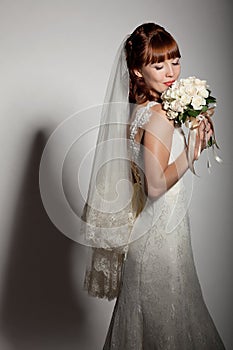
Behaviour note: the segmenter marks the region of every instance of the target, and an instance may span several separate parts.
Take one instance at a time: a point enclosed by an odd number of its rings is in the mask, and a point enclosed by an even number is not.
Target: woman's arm
[[[185,173],[188,169],[187,146],[184,147],[184,149],[178,157],[172,163],[168,164],[170,155],[174,130],[173,121],[168,120],[164,111],[162,110],[160,105],[156,105],[152,109],[153,114],[145,127],[144,140],[144,155],[145,173],[147,184],[147,190],[149,197],[156,198],[160,196],[172,187]],[[203,129],[206,125],[203,121],[199,127],[201,131],[201,150],[205,149],[204,134]],[[196,147],[195,156],[195,161],[197,158],[197,151],[198,147]],[[211,135],[211,129],[208,134],[208,139]]]

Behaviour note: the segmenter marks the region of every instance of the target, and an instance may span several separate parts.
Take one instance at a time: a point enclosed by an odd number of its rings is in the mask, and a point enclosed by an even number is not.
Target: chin
[[[168,89],[168,87],[166,87],[162,89],[158,92],[156,92],[160,94],[160,95]]]
[[[166,87],[164,87],[160,89],[155,89],[151,90],[152,95],[156,95],[155,96],[159,95],[159,96],[165,91],[169,88],[165,86]]]

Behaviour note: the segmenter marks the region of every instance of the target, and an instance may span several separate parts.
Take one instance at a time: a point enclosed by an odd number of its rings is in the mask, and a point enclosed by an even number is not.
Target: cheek
[[[158,84],[164,81],[164,75],[162,71],[153,71],[153,73],[149,76],[151,77],[148,77],[151,84]]]
[[[179,77],[181,71],[181,67],[179,66],[178,65],[176,72],[177,77]]]
[[[152,69],[148,71],[144,71],[143,77],[146,85],[147,85],[147,87],[156,89],[157,86],[158,88],[157,84],[163,83],[164,79],[165,79],[164,76],[163,70],[159,71],[161,70],[158,71],[154,69]]]
[[[150,88],[153,83],[153,79],[152,75],[147,74],[143,76],[145,83],[147,86],[148,87]]]

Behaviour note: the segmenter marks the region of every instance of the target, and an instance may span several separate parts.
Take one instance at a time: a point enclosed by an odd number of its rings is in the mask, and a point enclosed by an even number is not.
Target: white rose
[[[185,79],[185,85],[191,84],[192,85],[196,84],[195,83],[195,81],[196,77],[194,76],[190,76],[189,78]]]
[[[178,115],[178,113],[171,110],[170,109],[167,113],[168,119],[175,119]]]
[[[168,110],[170,106],[170,105],[166,100],[163,104],[163,108],[164,110]]]
[[[198,110],[202,109],[202,107],[206,104],[206,100],[202,97],[197,95],[193,97],[191,104],[193,106],[194,110]]]
[[[192,97],[196,95],[197,93],[197,89],[194,85],[190,84],[191,85],[187,85],[185,88],[185,93]]]
[[[201,80],[196,78],[195,80],[195,84],[198,85],[202,86],[206,86],[206,81],[205,80]]]
[[[172,90],[171,93],[171,97],[172,99],[176,99],[178,97],[177,90]]]
[[[180,101],[183,106],[190,104],[191,100],[191,97],[187,94],[183,93],[185,94],[182,94]]]
[[[205,87],[206,86],[202,86],[198,88],[198,95],[202,96],[203,98],[207,98],[209,96],[209,92],[208,91]]]
[[[189,80],[193,83],[195,83],[196,76],[195,78],[195,76],[191,76],[190,78],[189,76]]]
[[[180,98],[181,94],[182,96],[181,89],[182,88],[178,87],[177,88],[175,91],[174,89],[174,93],[172,97],[178,99],[176,98]]]
[[[183,80],[182,83],[185,87],[186,86],[192,84],[193,80],[192,82],[192,77],[190,77],[188,78]]]
[[[180,82],[176,80],[172,85],[173,90],[174,89],[178,87],[179,87],[180,83]]]
[[[171,109],[176,112],[183,112],[183,109],[181,104],[179,100],[175,100],[173,101],[172,101],[171,105]]]
[[[201,80],[197,78],[196,78],[194,82],[196,85],[201,85]]]
[[[179,88],[179,94],[181,97],[184,93],[185,95],[185,87],[181,85]]]
[[[164,97],[166,99],[170,97],[171,97],[171,91],[172,90],[168,89],[163,93],[162,97]]]

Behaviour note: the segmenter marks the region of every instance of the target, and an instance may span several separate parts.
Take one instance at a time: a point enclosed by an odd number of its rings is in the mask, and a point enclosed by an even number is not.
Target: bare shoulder
[[[155,117],[153,118],[152,116],[151,121],[152,123],[157,119],[158,119],[162,118],[167,125],[170,125],[173,129],[174,127],[174,121],[167,118],[166,111],[162,108],[162,104],[161,103],[157,103],[151,107],[150,108],[153,113],[153,114],[151,115]]]

